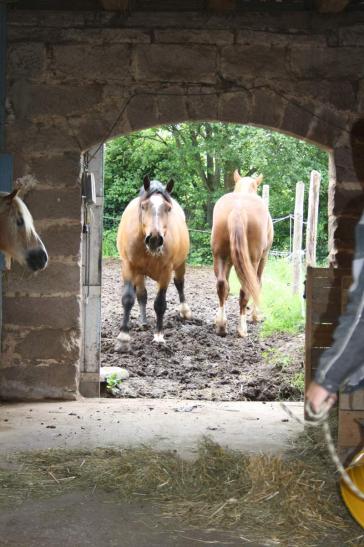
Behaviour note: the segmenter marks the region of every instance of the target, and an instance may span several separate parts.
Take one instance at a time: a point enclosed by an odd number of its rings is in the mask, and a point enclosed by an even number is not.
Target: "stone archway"
[[[47,271],[30,279],[14,268],[5,286],[3,344],[0,374],[0,396],[6,398],[76,398],[78,391],[80,344],[80,270],[81,209],[79,175],[81,153],[96,144],[115,135],[170,122],[189,120],[213,120],[269,127],[313,142],[332,151],[331,240],[334,246],[333,260],[340,266],[350,265],[353,251],[353,231],[362,203],[361,185],[353,167],[349,132],[352,122],[358,115],[363,96],[359,81],[362,75],[362,50],[347,33],[341,36],[339,26],[345,17],[347,29],[356,22],[351,13],[330,21],[330,34],[327,27],[305,17],[295,19],[293,26],[270,15],[253,24],[249,15],[241,15],[234,23],[224,18],[213,19],[207,23],[202,17],[173,23],[161,13],[157,29],[131,19],[93,18],[87,13],[67,13],[54,17],[51,12],[35,13],[25,21],[22,13],[13,10],[9,23],[7,147],[14,157],[15,178],[26,177],[31,188],[27,200],[50,253],[51,261]],[[336,46],[332,47],[332,34],[339,36]]]

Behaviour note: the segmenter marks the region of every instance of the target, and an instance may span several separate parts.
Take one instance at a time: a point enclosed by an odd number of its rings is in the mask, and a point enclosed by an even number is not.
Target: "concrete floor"
[[[287,416],[279,403],[257,403],[243,402],[221,403],[174,400],[141,400],[90,399],[72,402],[56,402],[0,404],[0,460],[4,461],[7,455],[19,451],[52,448],[86,448],[148,444],[158,449],[172,449],[187,457],[193,457],[198,442],[204,434],[225,446],[250,451],[280,452],[289,446],[292,439],[301,432],[302,426]],[[29,500],[16,507],[2,507],[0,513],[0,547],[197,547],[204,544],[227,545],[276,545],[274,538],[270,538],[269,530],[257,530],[257,538],[242,536],[233,531],[203,530],[193,529],[161,514],[158,508],[142,501],[132,504],[122,503],[113,492],[97,491],[74,491],[44,500]],[[301,418],[303,411],[303,403],[288,403],[292,412]]]
[[[289,446],[291,440],[302,431],[302,426],[287,416],[279,403],[241,402],[209,402],[178,400],[113,399],[89,399],[80,401],[0,404],[0,456],[19,451],[52,448],[87,448],[117,446],[136,446],[143,443],[158,449],[172,449],[187,457],[192,456],[201,437],[208,434],[214,441],[231,448],[249,451],[280,452]],[[288,403],[292,412],[302,418],[303,408],[302,403]]]

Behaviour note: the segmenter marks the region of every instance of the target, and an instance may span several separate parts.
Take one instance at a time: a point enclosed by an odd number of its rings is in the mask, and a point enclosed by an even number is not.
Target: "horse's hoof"
[[[192,318],[192,313],[190,308],[188,304],[184,303],[181,303],[179,309],[180,318],[188,320]]]
[[[158,344],[165,345],[166,343],[164,337],[162,333],[155,333],[153,338],[153,342]]]
[[[129,334],[124,332],[120,332],[117,338],[114,346],[114,350],[119,353],[125,353],[130,351],[130,336]]]
[[[239,328],[238,331],[239,336],[243,338],[248,336],[246,335],[248,334],[246,329],[243,329]]]
[[[227,331],[225,327],[219,326],[217,326],[216,329],[216,334],[222,337],[225,337],[227,335]]]

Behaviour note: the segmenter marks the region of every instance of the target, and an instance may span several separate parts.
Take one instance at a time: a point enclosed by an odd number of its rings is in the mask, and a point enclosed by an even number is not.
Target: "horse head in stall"
[[[257,193],[257,189],[263,178],[262,174],[258,178],[246,177],[241,177],[237,169],[234,173],[235,186],[234,191],[224,195],[216,202],[213,213],[213,224],[211,242],[214,264],[214,270],[217,281],[217,290],[219,301],[219,306],[216,318],[216,332],[222,336],[226,335],[226,322],[225,305],[229,292],[229,274],[233,265],[241,285],[240,296],[240,317],[238,329],[239,336],[247,336],[246,311],[248,302],[251,297],[253,302],[252,320],[257,322],[260,317],[257,309],[263,271],[273,239],[273,224],[267,206],[263,200]]]
[[[32,216],[27,207],[20,197],[17,196],[19,190],[17,189],[10,193],[0,192],[0,249],[4,254],[7,268],[10,268],[11,258],[22,265],[26,265],[32,271],[42,270],[47,266],[48,260],[47,252],[44,245],[35,229]]]
[[[140,309],[140,319],[142,326],[147,324],[146,310],[147,296],[145,281],[146,276],[157,282],[158,290],[154,304],[154,308],[157,318],[157,328],[153,340],[158,343],[164,343],[163,330],[163,319],[166,308],[166,294],[169,283],[174,272],[174,281],[180,300],[179,313],[182,319],[189,319],[191,315],[190,308],[185,301],[184,288],[185,265],[189,249],[189,235],[183,210],[177,202],[170,196],[174,185],[171,179],[166,186],[156,180],[151,181],[146,175],[138,198],[133,199],[126,208],[121,218],[117,236],[117,245],[122,264],[123,289],[122,300],[124,314],[120,333],[117,338],[115,348],[118,352],[128,350],[130,345],[129,324],[130,313],[135,301],[136,294]]]

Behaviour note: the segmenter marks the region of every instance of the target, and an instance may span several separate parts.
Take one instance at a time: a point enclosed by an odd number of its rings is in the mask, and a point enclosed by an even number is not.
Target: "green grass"
[[[263,276],[261,300],[261,309],[265,317],[261,330],[261,336],[266,337],[278,332],[284,332],[295,334],[303,331],[304,327],[304,319],[302,315],[302,307],[301,296],[303,292],[303,286],[299,295],[292,295],[292,290],[291,286],[292,278],[292,264],[285,259],[277,259],[271,257],[268,261]],[[235,271],[232,271],[230,278],[230,292],[235,295],[239,294],[240,284],[237,278]]]
[[[117,230],[116,228],[114,229],[104,229],[103,236],[103,247],[102,251],[103,253],[103,257],[118,257],[118,253],[116,245],[116,240]]]

